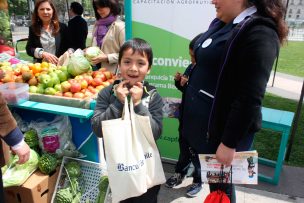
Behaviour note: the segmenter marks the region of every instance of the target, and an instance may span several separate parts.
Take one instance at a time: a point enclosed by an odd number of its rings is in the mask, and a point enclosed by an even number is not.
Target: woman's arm
[[[34,56],[35,52],[35,49],[38,48],[42,48],[40,43],[39,45],[37,42],[37,37],[34,33],[31,26],[30,28],[29,26],[29,31],[28,40],[26,46],[26,51],[28,55],[33,57],[36,58],[38,58]]]

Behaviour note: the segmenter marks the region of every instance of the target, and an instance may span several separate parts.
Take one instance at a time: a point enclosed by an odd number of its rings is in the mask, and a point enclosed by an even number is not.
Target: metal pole
[[[272,88],[274,86],[274,82],[276,74],[279,57],[279,53],[278,55],[275,66],[273,78],[272,85],[271,84]],[[284,18],[285,21],[286,19],[287,13],[288,3],[289,5],[289,0],[287,0],[286,3],[285,7],[286,7]]]
[[[303,100],[304,92],[304,80],[303,83],[300,98],[298,103],[297,108],[293,122],[292,129],[288,146],[285,158],[286,161],[289,161],[290,153],[291,153],[291,149],[293,144],[296,131],[298,126],[298,122],[300,117]]]

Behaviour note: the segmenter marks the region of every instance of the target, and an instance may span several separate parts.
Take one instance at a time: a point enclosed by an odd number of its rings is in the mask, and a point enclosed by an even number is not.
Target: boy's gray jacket
[[[106,87],[98,93],[95,110],[94,109],[94,114],[91,120],[91,123],[93,131],[98,137],[102,137],[102,130],[101,121],[114,119],[121,118],[124,105],[118,100],[114,94],[113,90],[113,86],[119,83],[121,81],[116,81],[111,86]],[[144,116],[149,116],[154,139],[158,139],[160,137],[162,130],[162,120],[163,116],[162,112],[163,102],[161,97],[153,86],[149,85],[148,82],[144,82],[144,92],[142,98],[142,102],[138,105],[133,108],[136,114]]]

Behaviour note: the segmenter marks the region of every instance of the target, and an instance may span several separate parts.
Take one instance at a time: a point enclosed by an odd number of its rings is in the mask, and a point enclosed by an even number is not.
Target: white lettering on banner
[[[186,59],[184,59],[181,57],[177,58],[154,58],[153,61],[153,66],[161,66],[165,67],[169,66],[174,67],[183,67],[185,68],[191,63],[190,60]]]
[[[117,166],[117,170],[120,171],[132,171],[137,170],[141,167],[144,166],[145,162],[144,164],[144,160],[139,160],[139,162],[135,164],[131,165],[126,165],[122,163],[118,163]],[[147,153],[144,154],[144,158],[147,159],[152,158],[152,153],[147,152]]]

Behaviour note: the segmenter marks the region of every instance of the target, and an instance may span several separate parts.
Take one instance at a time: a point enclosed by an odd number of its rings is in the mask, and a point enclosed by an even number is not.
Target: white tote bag
[[[102,121],[102,129],[104,140],[106,160],[110,186],[112,193],[112,199],[114,203],[128,198],[142,195],[150,188],[165,182],[165,177],[158,149],[153,136],[149,116],[142,116],[135,114],[132,99],[130,103],[130,111],[129,111],[127,98],[125,102],[122,118],[104,121]]]

